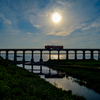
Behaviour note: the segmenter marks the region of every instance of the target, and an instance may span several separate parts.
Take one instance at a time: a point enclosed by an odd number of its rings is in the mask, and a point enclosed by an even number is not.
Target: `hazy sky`
[[[100,48],[100,0],[0,0],[0,48],[44,48],[45,45],[63,45],[65,49],[66,48]],[[55,23],[52,19],[53,14],[57,12],[61,17],[61,20],[57,23]]]

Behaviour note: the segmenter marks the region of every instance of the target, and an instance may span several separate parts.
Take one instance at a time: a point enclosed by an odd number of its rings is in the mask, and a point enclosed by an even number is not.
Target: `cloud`
[[[100,18],[95,20],[94,21],[85,27],[82,28],[82,31],[88,30],[94,28],[99,28],[100,26]]]
[[[84,29],[87,24],[86,21],[89,20],[90,15],[88,13],[90,9],[94,9],[92,8],[93,6],[94,5],[88,6],[88,3],[85,9],[84,7],[86,3],[86,2],[85,0],[83,4],[83,1],[82,4],[79,0],[75,0],[77,1],[75,3],[74,0],[71,0],[74,2],[72,3],[68,1],[63,1],[57,0],[54,5],[52,0],[52,3],[48,4],[44,9],[41,9],[41,12],[48,12],[45,14],[42,15],[44,16],[38,16],[38,13],[37,16],[38,19],[42,19],[41,21],[39,20],[37,20],[37,23],[43,27],[42,30],[41,28],[41,32],[46,34],[47,35],[65,36],[67,36],[71,34],[79,29],[81,30],[84,26]],[[54,21],[53,23],[50,17],[52,17],[52,14],[56,11],[60,13],[62,17],[62,21],[60,22],[56,25],[55,25]],[[45,19],[44,23],[42,20]],[[44,29],[43,29],[44,27],[46,28]],[[80,4],[79,6],[77,5]],[[61,29],[64,28],[66,29]]]
[[[29,32],[27,34],[31,35],[33,34]]]
[[[86,25],[84,24],[76,23],[73,23],[69,24],[69,26],[66,26],[66,27],[62,25],[63,26],[59,26],[61,27],[47,33],[47,35],[51,35],[62,36],[66,36],[70,35],[75,31],[82,28],[82,27]]]
[[[50,40],[52,41],[47,41],[47,42],[42,44],[43,46],[48,45],[62,45],[66,44],[62,41],[58,40]]]
[[[90,9],[91,7],[92,9],[92,5],[88,10],[88,3],[87,5],[84,10],[84,8],[82,8],[86,3],[86,1],[82,2],[82,4],[79,0],[75,0],[77,1],[75,3],[74,0],[72,0],[73,2],[73,3],[70,1],[60,0],[56,0],[55,3],[52,1],[47,4],[44,8],[40,8],[37,4],[37,3],[33,5],[37,8],[32,7],[34,8],[31,7],[32,6],[29,2],[30,8],[32,8],[31,10],[27,8],[26,12],[24,12],[24,16],[28,16],[27,17],[23,17],[27,19],[32,25],[32,26],[38,29],[37,34],[39,30],[41,33],[42,34],[51,35],[62,36],[66,36],[71,34],[78,29],[84,28],[82,29],[85,30],[89,28],[90,27],[85,27],[85,23],[87,23],[84,21],[88,20],[85,18],[91,16],[87,13]],[[52,21],[52,17],[51,19],[53,13],[56,12],[56,11],[60,13],[62,18],[61,22],[58,23],[58,25],[54,25],[56,24]],[[64,28],[66,29],[61,29]],[[87,12],[86,10],[87,8]]]
[[[82,31],[89,30],[90,28],[90,26],[82,28]]]
[[[61,36],[65,36],[70,35],[71,31],[70,32],[63,30],[62,31],[56,32],[52,31],[49,33],[46,34],[48,35],[52,35]]]
[[[66,46],[76,46],[79,41],[81,42],[82,41],[87,40],[86,42],[88,42],[91,35],[91,39],[93,39],[95,34],[95,39],[90,41],[98,40],[99,42],[97,43],[100,43],[99,35],[96,34],[100,34],[100,18],[99,20],[100,14],[100,7],[96,8],[95,3],[98,0],[92,0],[91,2],[88,0],[49,0],[49,2],[44,4],[45,1],[40,0],[43,4],[43,5],[37,0],[21,0],[5,0],[7,1],[0,2],[0,8],[1,6],[0,13],[0,23],[1,21],[0,25],[2,26],[0,29],[0,36],[2,33],[6,35],[12,36],[16,39],[17,34],[18,34],[20,38],[26,38],[27,41],[34,38],[34,40],[38,40],[38,44],[34,43],[35,46],[41,46],[41,44],[46,43],[49,41],[48,43],[51,44],[55,43],[56,44],[58,43],[57,40],[60,41],[59,44],[62,43],[66,43]],[[59,23],[55,24],[52,20],[52,15],[56,12],[58,12],[61,16],[61,20]],[[15,38],[14,35],[15,35],[16,35]],[[85,45],[87,43],[83,44]],[[28,35],[28,40],[27,38]]]
[[[32,25],[37,28],[41,28],[41,26],[39,25]]]
[[[4,25],[8,27],[13,24],[11,22],[9,19],[5,18],[6,17],[2,14],[0,14],[1,19],[0,22],[3,22]]]

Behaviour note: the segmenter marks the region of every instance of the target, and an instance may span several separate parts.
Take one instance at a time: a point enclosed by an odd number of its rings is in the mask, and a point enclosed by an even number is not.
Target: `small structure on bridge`
[[[63,49],[63,46],[57,46],[51,45],[47,45],[46,44],[45,49]]]

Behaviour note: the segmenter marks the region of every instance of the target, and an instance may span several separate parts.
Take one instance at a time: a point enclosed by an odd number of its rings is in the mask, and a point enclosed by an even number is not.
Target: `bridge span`
[[[100,60],[100,49],[78,49],[74,48],[76,49],[0,49],[0,54],[1,56],[1,52],[4,51],[6,52],[6,59],[10,59],[8,57],[9,52],[12,51],[14,52],[14,60],[12,61],[17,61],[17,53],[18,51],[22,51],[23,53],[23,60],[21,61],[25,61],[25,52],[27,51],[31,51],[31,62],[34,62],[34,56],[33,58],[34,52],[35,51],[40,51],[40,62],[43,62],[43,58],[42,57],[43,51],[49,51],[49,59],[51,59],[51,51],[57,51],[58,59],[60,59],[60,51],[65,51],[66,53],[65,52],[66,58],[67,59],[69,59],[69,55],[68,57],[70,51],[74,51],[75,59],[74,57],[75,61],[77,59],[77,55],[78,53],[76,52],[81,51],[82,51],[83,59],[86,59],[85,54],[86,56],[86,51],[90,51],[90,59],[94,59],[94,51],[97,51],[98,53],[97,52],[98,56],[98,60]]]

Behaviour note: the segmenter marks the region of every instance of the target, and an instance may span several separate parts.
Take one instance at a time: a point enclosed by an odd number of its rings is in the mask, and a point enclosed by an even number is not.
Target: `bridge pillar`
[[[25,61],[25,49],[23,52],[23,61]]]
[[[59,52],[60,52],[58,49],[58,61],[60,58]]]
[[[94,59],[93,54],[93,50],[91,50],[91,59]]]
[[[34,62],[33,53],[33,49],[32,51],[32,55],[31,62]]]
[[[42,49],[40,52],[40,62],[43,62],[42,55]]]
[[[85,49],[83,52],[83,59],[85,59]]]
[[[66,51],[66,59],[70,59],[68,57],[68,51]]]
[[[42,66],[40,66],[40,73],[42,73]]]
[[[8,60],[8,49],[6,52],[6,60]]]
[[[31,65],[32,69],[31,67],[31,72],[33,72],[33,65]]]
[[[23,62],[23,68],[25,68],[25,64]]]
[[[98,51],[98,60],[100,60],[100,51]]]
[[[0,52],[0,57],[1,55],[1,50]]]
[[[77,51],[75,49],[75,61],[77,58]]]
[[[17,61],[17,53],[16,52],[18,51],[14,51],[14,61]]]
[[[51,49],[49,52],[49,59],[51,59]]]
[[[51,69],[49,67],[49,75],[51,75]]]

